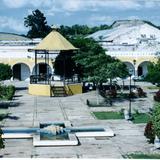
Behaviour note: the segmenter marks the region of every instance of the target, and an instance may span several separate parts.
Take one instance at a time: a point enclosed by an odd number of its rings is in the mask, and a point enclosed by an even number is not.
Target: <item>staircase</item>
[[[52,92],[54,97],[63,97],[67,96],[64,86],[53,86],[52,88]]]

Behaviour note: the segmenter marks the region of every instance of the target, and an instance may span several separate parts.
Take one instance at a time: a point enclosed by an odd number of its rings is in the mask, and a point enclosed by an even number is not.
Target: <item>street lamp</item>
[[[129,111],[128,112],[129,116],[129,120],[133,119],[132,118],[131,111],[131,77],[133,73],[133,69],[129,69],[130,82],[129,93]]]
[[[136,78],[135,80],[136,76],[135,78],[136,74],[135,66],[136,64],[136,60],[134,58],[133,62],[134,66],[134,80],[133,78],[134,84],[134,89],[135,87],[135,82]]]

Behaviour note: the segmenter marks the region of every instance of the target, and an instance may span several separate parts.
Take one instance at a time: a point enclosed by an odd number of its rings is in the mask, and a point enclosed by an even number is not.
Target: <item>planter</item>
[[[155,135],[154,146],[157,150],[158,149],[160,148],[160,139],[156,136]]]
[[[128,120],[130,119],[129,114],[130,113],[126,110],[124,110],[124,117],[127,121]]]
[[[130,116],[128,111],[126,110],[124,110],[124,116],[126,120],[132,120],[132,116]]]

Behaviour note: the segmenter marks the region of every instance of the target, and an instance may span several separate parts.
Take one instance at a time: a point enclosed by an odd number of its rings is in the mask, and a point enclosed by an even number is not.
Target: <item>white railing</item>
[[[20,40],[22,41],[19,40],[17,41],[0,41],[0,46],[34,46],[39,43],[40,43],[41,40],[30,40],[26,41],[28,40],[24,41],[26,40]]]
[[[118,57],[126,57],[124,56],[129,57],[147,57],[145,56],[149,57],[153,57],[157,56],[156,53],[152,52],[146,52],[148,51],[143,52],[137,51],[120,51],[122,52],[114,51],[106,51],[106,54],[111,56]]]

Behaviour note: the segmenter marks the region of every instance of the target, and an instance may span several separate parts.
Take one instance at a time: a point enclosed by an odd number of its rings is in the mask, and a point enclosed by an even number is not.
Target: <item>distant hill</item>
[[[14,34],[15,33],[10,33],[0,32],[0,41],[21,41],[30,40],[30,39],[22,35]]]
[[[111,25],[111,29],[104,30],[98,31],[88,36],[90,38],[92,38],[96,40],[97,41],[106,41],[111,42],[114,44],[135,44],[140,43],[141,40],[145,41],[150,39],[151,40],[160,42],[160,32],[159,28],[151,23],[151,22],[139,20],[118,20],[120,21],[116,21]]]

